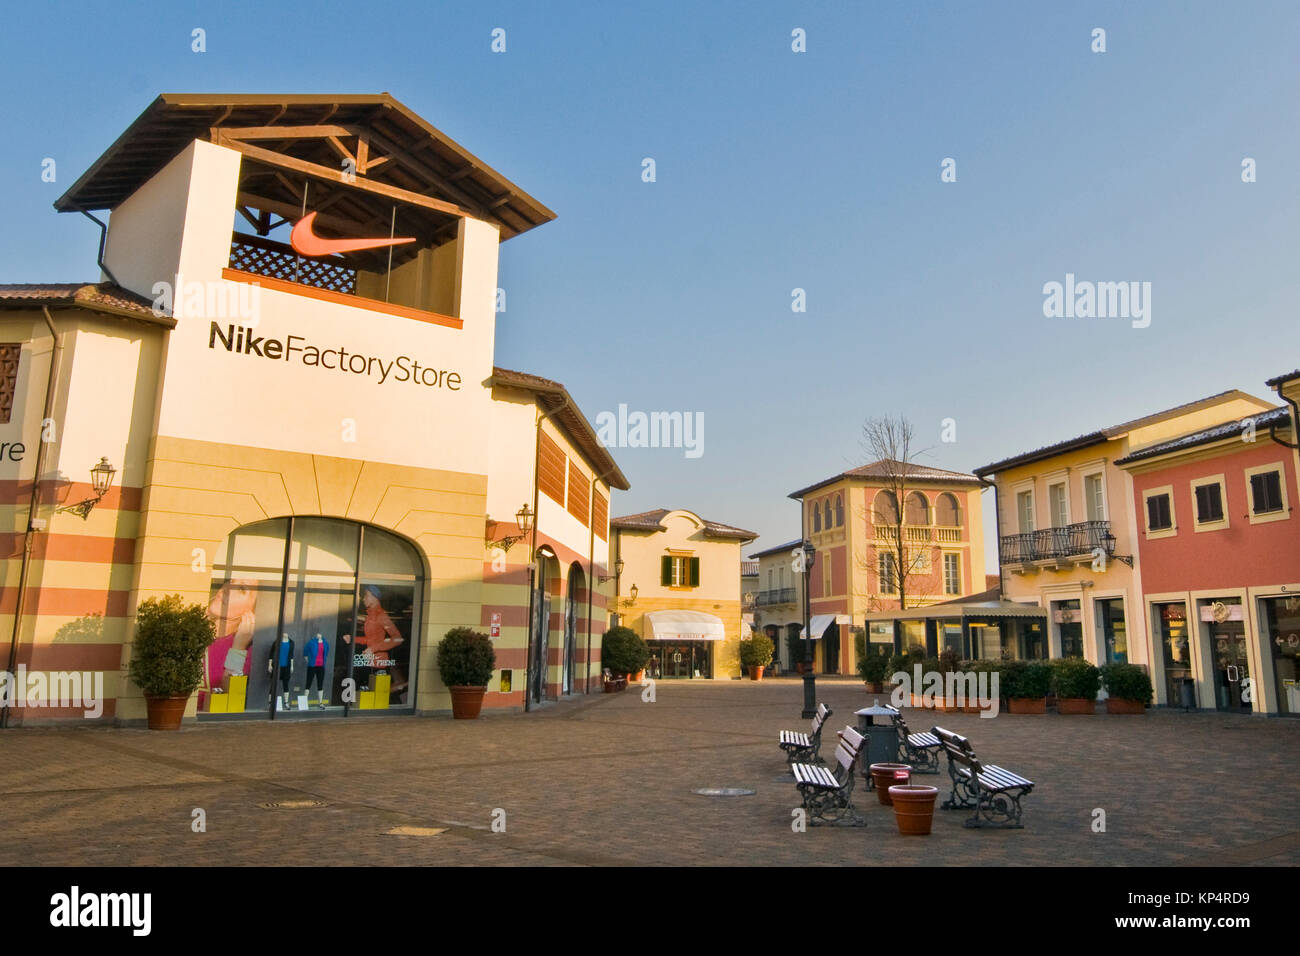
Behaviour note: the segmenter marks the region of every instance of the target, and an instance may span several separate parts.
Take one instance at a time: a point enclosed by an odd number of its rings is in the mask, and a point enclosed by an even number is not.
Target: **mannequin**
[[[294,666],[293,658],[295,644],[285,632],[278,643],[272,645],[268,657],[268,673],[274,675],[278,666],[284,710],[288,710],[290,702],[290,687]],[[274,680],[271,687],[274,695]]]
[[[309,694],[314,681],[317,685],[318,693],[317,707],[324,709],[326,705],[324,698],[325,667],[330,651],[330,643],[322,637],[321,633],[316,633],[314,637],[306,643],[304,650],[304,657],[307,669],[306,685],[303,692]]]

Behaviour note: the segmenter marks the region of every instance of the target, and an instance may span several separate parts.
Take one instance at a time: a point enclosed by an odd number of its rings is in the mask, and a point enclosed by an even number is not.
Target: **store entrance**
[[[709,642],[698,641],[696,642],[654,642],[651,648],[652,656],[649,669],[652,676],[673,679],[707,679],[712,677],[709,647]]]
[[[1213,623],[1210,628],[1211,644],[1214,652],[1216,705],[1218,710],[1234,712],[1251,712],[1252,706],[1249,700],[1243,701],[1243,690],[1249,677],[1247,646],[1243,623],[1229,621]]]

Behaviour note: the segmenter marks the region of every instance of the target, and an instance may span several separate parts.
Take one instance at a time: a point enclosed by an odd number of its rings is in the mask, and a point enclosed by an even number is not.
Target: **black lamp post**
[[[804,689],[804,708],[802,716],[808,720],[816,716],[816,700],[815,677],[813,670],[813,657],[810,621],[809,580],[817,551],[810,541],[805,539],[802,544],[804,560],[803,565],[803,592],[805,651],[803,683]]]

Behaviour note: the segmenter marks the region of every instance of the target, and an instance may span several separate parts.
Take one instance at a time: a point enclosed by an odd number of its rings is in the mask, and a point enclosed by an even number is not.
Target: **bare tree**
[[[930,541],[908,542],[904,527],[910,482],[917,458],[929,449],[915,449],[913,425],[903,417],[878,417],[869,419],[863,425],[862,445],[870,461],[878,463],[878,478],[885,496],[879,493],[867,506],[877,533],[875,541],[867,547],[869,570],[879,573],[882,555],[887,555],[893,578],[891,592],[897,594],[900,609],[908,607],[908,596],[923,597],[929,594],[928,584],[933,583],[933,566],[927,574],[924,569],[932,558]],[[881,580],[880,595],[884,597],[886,580]],[[881,528],[886,539],[881,543]]]

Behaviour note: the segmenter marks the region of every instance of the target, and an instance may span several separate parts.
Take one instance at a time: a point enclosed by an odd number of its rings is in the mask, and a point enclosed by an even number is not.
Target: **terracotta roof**
[[[1229,397],[1252,398],[1245,393],[1235,389],[1231,389],[1116,425],[1027,452],[975,469],[974,474],[981,477],[1000,471],[1052,457],[1056,455],[1108,441],[1122,436],[1135,428],[1202,407],[1207,407]]]
[[[175,320],[170,316],[154,314],[150,300],[111,283],[105,282],[97,284],[79,283],[0,284],[0,309],[26,309],[43,307],[58,308],[80,307],[103,313],[136,319],[167,328],[175,328]]]
[[[615,518],[610,521],[611,526],[628,530],[662,531],[667,530],[661,523],[663,518],[671,511],[663,508]],[[707,537],[732,538],[750,542],[758,537],[756,533],[721,523],[701,518],[704,523],[704,531]]]
[[[778,552],[790,552],[802,543],[799,538],[794,540],[768,548],[762,551],[751,554],[749,558],[756,559]]]
[[[846,471],[789,494],[788,498],[799,499],[813,491],[846,478],[867,480],[886,480],[899,473],[904,463],[894,460],[883,459]],[[976,475],[951,471],[907,462],[905,475],[906,479],[920,482],[933,482],[956,483],[979,485],[983,483]]]
[[[1265,384],[1272,389],[1285,383],[1296,379],[1300,379],[1300,368],[1296,370],[1268,379]]]
[[[387,161],[357,175],[376,184],[392,186],[454,204],[473,216],[499,224],[503,240],[555,219],[555,213],[387,93],[355,95],[319,94],[214,94],[170,93],[159,95],[74,184],[54,204],[59,211],[114,209],[196,139],[215,141],[227,135],[238,141],[240,130],[256,129],[255,147],[337,171],[340,161],[327,135],[302,136],[303,127],[327,127],[335,129],[334,143],[365,134],[372,158],[386,157]],[[273,183],[261,184],[272,200],[297,206],[293,191],[283,192]],[[298,127],[282,139],[266,135],[266,127]],[[353,203],[366,200],[364,191],[350,190]],[[246,154],[246,166],[258,162]]]
[[[1280,406],[1269,411],[1201,430],[1143,448],[1116,460],[1115,464],[1119,466],[1239,436],[1247,422],[1253,422],[1256,429],[1267,430],[1275,426],[1290,427],[1290,409],[1285,406]]]
[[[512,387],[533,392],[543,412],[553,413],[552,420],[562,429],[586,457],[598,475],[613,488],[627,491],[630,485],[612,457],[596,435],[590,423],[561,383],[528,373],[495,367],[487,383],[490,386]]]

